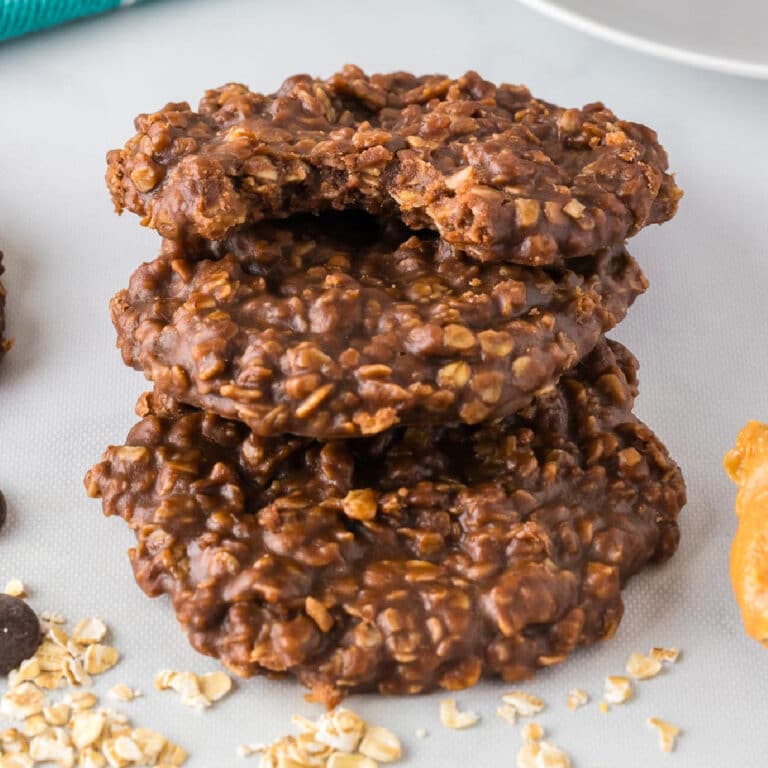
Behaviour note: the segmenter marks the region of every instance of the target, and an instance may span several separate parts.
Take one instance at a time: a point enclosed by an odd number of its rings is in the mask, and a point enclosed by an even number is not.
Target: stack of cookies
[[[648,284],[624,244],[639,228],[671,219],[680,196],[653,130],[619,119],[600,103],[569,110],[535,99],[523,86],[495,86],[471,72],[458,79],[402,73],[370,76],[351,65],[326,80],[292,76],[271,96],[234,84],[206,92],[196,112],[183,102],[136,118],[136,135],[108,157],[107,183],[118,211],[131,210],[163,237],[159,258],[140,266],[110,306],[123,358],[155,386],[137,405],[141,422],[86,477],[87,492],[134,529],[138,543],[130,554],[137,582],[150,595],[168,594],[193,645],[239,674],[292,673],[327,705],[352,690],[407,693],[468,687],[485,674],[513,682],[564,659],[575,647],[612,635],[622,616],[621,588],[633,573],[674,553],[685,492],[681,473],[655,435],[632,414],[638,364],[627,349],[604,338]]]

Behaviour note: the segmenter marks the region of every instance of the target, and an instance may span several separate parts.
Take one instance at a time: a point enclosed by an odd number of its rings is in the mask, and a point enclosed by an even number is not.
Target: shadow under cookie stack
[[[130,556],[137,582],[149,596],[168,594],[193,646],[240,675],[292,673],[328,706],[350,691],[408,693],[469,687],[485,675],[515,682],[564,659],[577,647],[614,634],[623,612],[620,590],[632,574],[675,553],[685,490],[681,473],[653,432],[633,415],[638,365],[628,349],[604,338],[648,284],[624,244],[639,228],[671,219],[680,196],[653,130],[619,119],[599,103],[567,110],[536,99],[522,86],[494,86],[471,72],[457,80],[401,73],[369,76],[351,65],[326,80],[294,76],[268,97],[234,83],[206,93],[197,111],[180,102],[136,119],[136,135],[108,156],[107,182],[118,212],[128,208],[163,237],[160,257],[139,267],[110,305],[122,358],[155,386],[138,404],[139,421],[122,446],[111,446],[85,479],[89,495],[101,498],[105,514],[122,516],[138,537]]]

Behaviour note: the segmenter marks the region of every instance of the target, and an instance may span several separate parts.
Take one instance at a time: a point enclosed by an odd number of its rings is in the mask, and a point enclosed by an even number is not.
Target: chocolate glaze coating
[[[350,66],[322,81],[302,74],[287,79],[273,96],[253,93],[245,85],[231,84],[206,92],[196,112],[186,103],[170,103],[160,111],[136,117],[136,135],[108,156],[107,182],[117,211],[131,210],[167,238],[186,240],[197,238],[220,239],[241,225],[295,213],[356,208],[377,215],[401,218],[410,228],[435,230],[450,244],[481,261],[505,260],[530,265],[553,264],[619,243],[649,224],[664,222],[674,215],[681,193],[667,169],[667,157],[654,132],[643,125],[621,120],[599,102],[570,110],[536,99],[524,86],[494,85],[471,71],[455,81],[441,74],[419,77],[403,72],[367,76],[358,67]]]
[[[259,438],[240,423],[147,397],[141,401],[143,417],[122,446],[111,447],[85,478],[88,494],[102,499],[104,514],[122,516],[137,535],[130,556],[137,582],[150,596],[168,594],[193,645],[239,674],[290,673],[311,689],[314,697],[331,705],[348,691],[416,693],[440,687],[452,690],[472,685],[484,674],[513,682],[564,659],[575,647],[613,635],[622,615],[621,586],[648,563],[671,557],[678,543],[677,515],[686,500],[683,478],[661,442],[630,413],[636,391],[636,361],[622,346],[604,341],[576,368],[523,412],[497,424],[393,429],[375,437],[323,443],[297,437]]]
[[[167,240],[161,258],[136,270],[127,289],[115,295],[110,307],[124,361],[145,373],[163,395],[245,423],[263,436],[291,433],[325,439],[375,434],[398,424],[474,423],[503,417],[528,405],[538,391],[551,387],[598,343],[602,333],[615,325],[647,284],[639,267],[622,246],[569,262],[569,268],[551,271],[502,263],[478,264],[428,233],[419,236],[357,216],[325,214],[322,223],[304,216],[283,225],[255,225],[222,242],[191,250]]]

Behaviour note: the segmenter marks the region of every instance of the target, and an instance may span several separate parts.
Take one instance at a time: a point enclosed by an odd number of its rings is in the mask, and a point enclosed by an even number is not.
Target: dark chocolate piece
[[[38,617],[26,602],[18,598],[0,593],[0,675],[6,675],[24,660],[34,655],[40,642],[41,633]]]

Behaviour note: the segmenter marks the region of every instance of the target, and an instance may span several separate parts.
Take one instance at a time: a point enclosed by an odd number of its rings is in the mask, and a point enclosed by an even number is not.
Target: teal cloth
[[[0,41],[15,37],[90,15],[100,13],[133,3],[128,0],[0,0]]]

